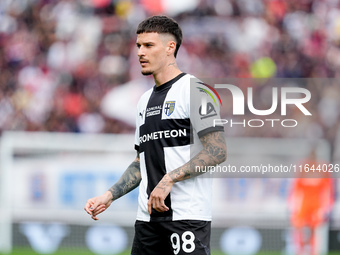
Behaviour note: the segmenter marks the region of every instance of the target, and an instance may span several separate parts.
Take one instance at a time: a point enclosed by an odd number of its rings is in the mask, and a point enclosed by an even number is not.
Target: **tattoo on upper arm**
[[[207,134],[200,138],[200,140],[204,148],[204,150],[191,159],[188,163],[181,167],[174,170],[169,173],[170,178],[175,182],[190,178],[190,177],[201,174],[200,172],[195,172],[196,166],[204,167],[205,166],[214,166],[223,162],[226,160],[226,144],[224,134],[223,132],[212,132]]]
[[[200,139],[204,147],[209,153],[212,162],[208,162],[210,163],[214,162],[215,164],[214,165],[224,162],[226,159],[226,149],[224,133],[222,132],[212,132],[207,134]]]
[[[126,194],[134,189],[138,186],[139,186],[141,179],[140,168],[140,164],[139,155],[138,153],[136,158],[129,166],[125,171],[121,177],[109,190],[111,193],[113,198],[112,199],[114,200]]]

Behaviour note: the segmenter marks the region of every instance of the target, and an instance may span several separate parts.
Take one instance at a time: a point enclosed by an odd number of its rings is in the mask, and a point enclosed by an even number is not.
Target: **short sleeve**
[[[219,131],[224,131],[224,127],[221,124],[220,109],[221,101],[219,96],[214,88],[209,85],[202,82],[196,78],[191,78],[190,85],[190,112],[191,120],[193,127],[196,131],[199,137],[206,135],[207,133]]]

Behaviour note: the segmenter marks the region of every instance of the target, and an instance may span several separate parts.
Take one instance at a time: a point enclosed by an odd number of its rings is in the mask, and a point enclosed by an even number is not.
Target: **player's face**
[[[157,33],[152,32],[150,33],[146,33],[138,34],[136,44],[138,48],[138,55],[140,63],[142,69],[141,71],[143,75],[148,75],[155,74],[162,71],[162,68],[166,65],[167,49],[166,41],[164,36]]]

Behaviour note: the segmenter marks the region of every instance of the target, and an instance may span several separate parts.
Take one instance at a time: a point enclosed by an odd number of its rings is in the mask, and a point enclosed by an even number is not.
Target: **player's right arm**
[[[101,213],[107,209],[111,204],[115,200],[126,194],[136,188],[140,183],[141,179],[140,166],[140,162],[139,153],[137,153],[136,159],[130,164],[121,177],[110,189],[100,196],[95,197],[88,200],[84,208],[87,213],[91,215],[92,219],[98,220],[97,215]]]

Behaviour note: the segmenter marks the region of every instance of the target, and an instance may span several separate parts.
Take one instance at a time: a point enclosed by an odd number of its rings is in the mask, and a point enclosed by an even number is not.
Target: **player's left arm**
[[[202,169],[206,166],[215,166],[225,161],[227,157],[227,152],[226,143],[225,139],[224,132],[220,131],[215,131],[217,132],[212,132],[205,135],[200,138],[203,148],[199,153],[188,162],[182,166],[166,174],[161,180],[151,193],[148,202],[148,208],[150,215],[153,208],[160,212],[164,212],[170,209],[165,205],[164,201],[168,194],[169,194],[174,183],[202,174],[202,172],[196,171],[196,167]]]

